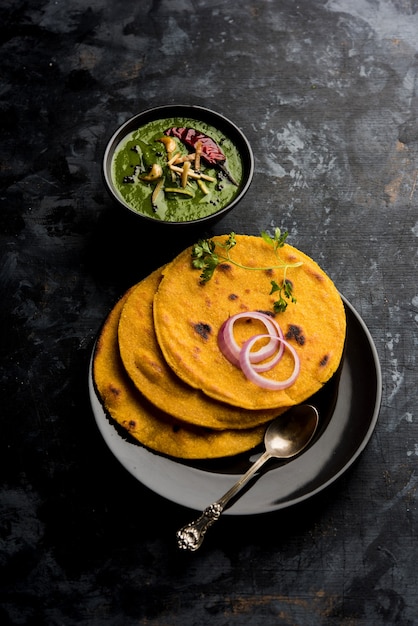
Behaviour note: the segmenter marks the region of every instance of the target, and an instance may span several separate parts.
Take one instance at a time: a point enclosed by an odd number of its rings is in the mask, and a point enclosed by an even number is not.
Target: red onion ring
[[[263,323],[270,341],[258,350],[251,353],[249,356],[251,363],[257,363],[270,357],[276,352],[274,360],[259,366],[255,366],[256,371],[265,371],[270,368],[280,360],[284,350],[283,344],[281,342],[277,353],[277,344],[274,340],[275,336],[283,339],[283,333],[280,327],[276,321],[266,314],[256,311],[238,313],[228,318],[222,325],[218,334],[218,345],[225,357],[234,365],[240,366],[239,360],[240,358],[241,348],[235,340],[233,329],[235,322],[239,319],[255,319]]]
[[[239,361],[242,370],[247,379],[261,387],[270,390],[282,390],[292,385],[296,380],[299,374],[300,368],[300,361],[296,351],[289,343],[282,338],[269,335],[256,335],[245,342],[241,350]],[[270,338],[274,341],[279,342],[290,351],[294,359],[294,368],[290,377],[283,381],[277,381],[269,379],[259,375],[250,359],[250,351],[255,342],[262,338]]]

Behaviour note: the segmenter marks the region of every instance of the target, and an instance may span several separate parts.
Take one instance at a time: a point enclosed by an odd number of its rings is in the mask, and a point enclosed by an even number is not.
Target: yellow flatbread
[[[340,296],[331,279],[312,259],[292,246],[286,245],[278,251],[280,259],[287,264],[302,262],[301,266],[287,269],[286,277],[291,281],[297,304],[289,303],[285,312],[276,314],[276,318],[300,358],[300,373],[295,383],[286,389],[277,391],[268,391],[247,380],[241,370],[229,362],[220,351],[217,341],[218,330],[228,317],[242,311],[273,311],[273,304],[278,294],[270,294],[272,280],[279,284],[283,281],[283,269],[266,270],[244,269],[231,263],[224,263],[218,267],[210,281],[202,284],[199,271],[193,268],[191,262],[191,249],[186,249],[162,270],[163,276],[154,299],[154,323],[158,342],[167,363],[184,382],[221,402],[252,410],[272,409],[294,405],[304,401],[320,389],[331,377],[338,368],[344,347],[346,324],[344,307]],[[272,247],[260,237],[236,235],[237,245],[231,250],[231,257],[238,263],[255,268],[270,268],[277,263]],[[287,380],[293,369],[294,361],[287,349],[280,363],[264,375],[275,380]],[[240,341],[254,334],[253,326],[244,323],[237,326],[237,335]],[[213,242],[224,242],[228,237],[213,237]],[[225,254],[218,246],[217,252]]]
[[[93,361],[93,377],[96,390],[108,415],[140,443],[155,451],[183,459],[214,458],[235,455],[250,449],[259,444],[263,438],[264,428],[219,431],[190,425],[175,419],[152,405],[141,395],[132,383],[124,370],[119,353],[117,332],[121,310],[126,300],[129,296],[130,290],[115,305],[104,324],[96,345]]]
[[[163,275],[161,267],[132,288],[123,306],[119,321],[118,338],[120,354],[125,369],[139,391],[158,408],[181,420],[200,426],[218,429],[233,428],[248,428],[265,423],[277,416],[281,411],[275,410],[249,411],[220,402],[204,394],[198,389],[191,387],[175,374],[165,361],[157,341],[154,329],[153,308],[153,299]]]

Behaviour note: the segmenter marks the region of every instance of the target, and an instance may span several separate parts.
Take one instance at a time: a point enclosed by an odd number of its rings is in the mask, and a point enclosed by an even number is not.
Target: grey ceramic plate
[[[270,512],[296,504],[316,494],[337,480],[353,463],[365,448],[372,434],[378,418],[381,399],[381,372],[377,352],[372,338],[364,322],[349,302],[343,297],[347,318],[347,331],[345,353],[339,372],[321,391],[309,400],[319,408],[320,422],[318,431],[312,443],[306,451],[291,461],[285,462],[272,461],[251,485],[223,514],[244,515]],[[90,367],[89,384],[91,404],[98,427],[110,450],[125,468],[143,484],[156,493],[178,504],[200,511],[220,497],[250,465],[260,450],[255,450],[235,457],[215,460],[186,462],[157,454],[121,436],[106,415],[95,392]]]

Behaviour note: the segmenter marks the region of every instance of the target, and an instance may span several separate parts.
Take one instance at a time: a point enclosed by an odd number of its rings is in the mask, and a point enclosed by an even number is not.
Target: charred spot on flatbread
[[[295,339],[296,343],[302,346],[305,344],[305,336],[304,336],[302,328],[299,326],[294,324],[290,324],[287,331],[285,335],[286,339],[290,340]]]
[[[118,387],[117,387],[110,383],[109,386],[109,390],[111,395],[115,396],[117,398],[121,393],[121,389]]]
[[[327,364],[329,359],[329,355],[327,354],[326,354],[319,360],[320,367],[325,367]]]
[[[210,325],[203,322],[199,322],[195,324],[194,323],[194,328],[197,333],[204,339],[207,340],[209,337],[212,331],[212,329]]]

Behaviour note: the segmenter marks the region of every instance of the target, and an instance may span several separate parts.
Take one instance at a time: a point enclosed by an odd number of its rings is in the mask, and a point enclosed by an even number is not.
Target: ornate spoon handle
[[[271,456],[266,450],[259,458],[235,484],[218,500],[205,509],[199,518],[180,529],[176,534],[179,548],[184,550],[195,551],[200,547],[202,543],[207,530],[212,525],[217,521],[228,503]]]

